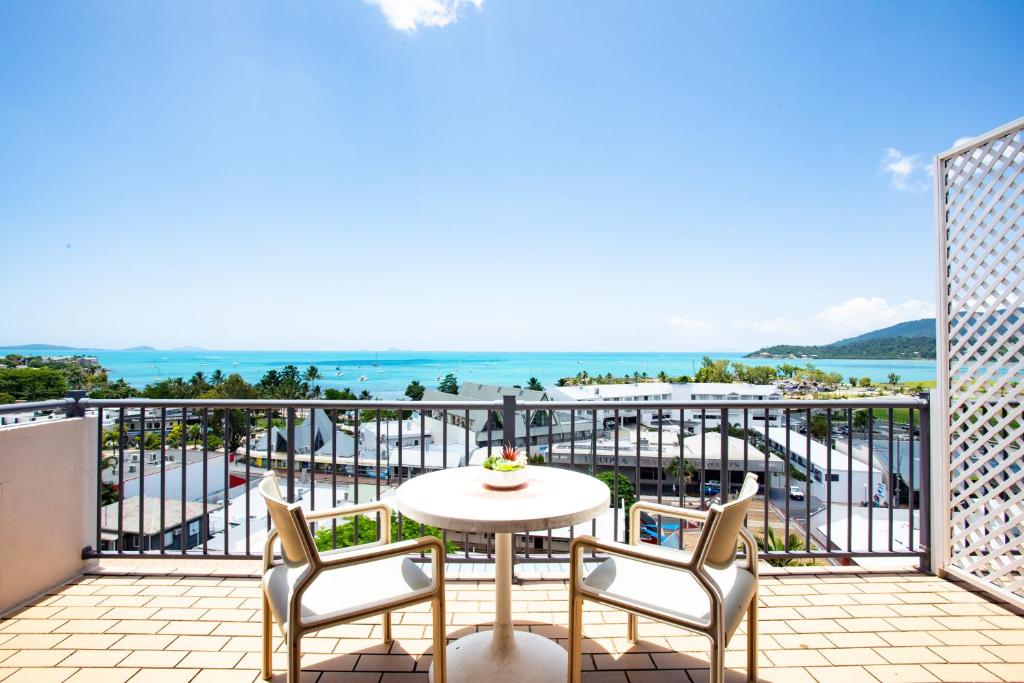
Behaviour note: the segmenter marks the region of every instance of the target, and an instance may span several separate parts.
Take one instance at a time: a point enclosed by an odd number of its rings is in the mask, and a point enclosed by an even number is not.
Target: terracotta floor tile
[[[76,669],[70,668],[22,668],[8,677],[3,679],[4,683],[59,683],[65,681],[76,672]]]
[[[987,681],[1000,681],[1001,679],[994,673],[978,664],[925,664],[925,668],[932,674],[942,681],[970,681],[976,683],[981,683]]]
[[[235,667],[241,658],[243,653],[237,652],[215,652],[207,651],[197,652],[193,651],[188,653],[176,666],[180,668],[223,669],[229,669]]]
[[[118,666],[125,667],[152,668],[174,668],[188,652],[183,651],[163,650],[135,650],[121,661]]]
[[[983,666],[1004,681],[1011,682],[1017,682],[1024,681],[1024,664],[1012,663],[986,663]]]
[[[144,669],[137,672],[129,681],[131,683],[188,683],[198,674],[198,670],[192,669]]]
[[[97,667],[114,667],[131,653],[129,651],[113,650],[78,650],[62,661],[60,666],[67,666],[88,668]]]
[[[881,683],[902,683],[906,682],[921,683],[929,683],[940,680],[920,665],[913,664],[909,665],[870,665],[865,668]]]
[[[190,683],[252,683],[255,681],[262,681],[259,670],[233,670],[229,671],[221,670],[201,670],[198,674]]]
[[[51,649],[53,650],[23,650],[15,653],[4,661],[4,667],[11,667],[20,668],[29,667],[55,667],[64,659],[71,655],[75,651],[67,650]]]
[[[85,650],[96,649],[109,649],[123,637],[119,634],[86,634],[77,633],[69,635],[61,644],[61,647],[65,649]]]
[[[763,667],[759,669],[759,679],[767,683],[817,683],[813,677],[806,669],[797,667],[780,668],[774,667]]]
[[[833,665],[838,667],[857,666],[861,666],[873,664],[886,664],[887,660],[882,657],[874,650],[870,648],[832,648],[814,650],[823,656]]]
[[[596,670],[630,670],[651,669],[656,667],[651,655],[644,653],[636,653],[634,654],[597,654],[593,655],[594,662]]]
[[[831,666],[829,667],[808,667],[807,671],[819,683],[877,683],[877,679],[861,666]]]
[[[117,669],[109,668],[89,668],[87,669],[81,669],[67,679],[67,683],[125,683],[136,673],[136,669],[129,669],[121,668]]]

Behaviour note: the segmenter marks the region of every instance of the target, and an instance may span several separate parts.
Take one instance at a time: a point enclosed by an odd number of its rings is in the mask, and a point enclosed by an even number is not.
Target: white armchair
[[[746,614],[748,618],[747,635],[747,681],[757,682],[757,544],[742,523],[758,486],[756,474],[748,473],[738,498],[724,505],[714,505],[706,512],[653,503],[637,502],[630,509],[631,544],[602,541],[591,536],[581,536],[571,543],[568,683],[579,683],[581,676],[582,611],[584,601],[589,600],[628,611],[628,639],[633,642],[638,641],[637,616],[641,615],[706,635],[711,640],[710,661],[710,683],[722,683],[724,679],[724,650]],[[639,544],[640,515],[642,511],[679,519],[693,519],[705,522],[693,552]],[[586,549],[610,556],[588,574],[584,574],[583,561]],[[745,546],[745,562],[741,564],[736,560],[737,541]]]
[[[273,473],[268,471],[259,485],[274,526],[267,538],[264,554],[263,592],[262,675],[266,681],[272,677],[272,620],[278,624],[287,646],[287,683],[298,683],[300,679],[300,642],[303,635],[309,632],[379,614],[383,616],[383,636],[385,643],[391,640],[390,611],[426,601],[431,601],[433,617],[433,681],[444,683],[446,642],[444,602],[444,545],[435,537],[425,537],[391,544],[391,510],[386,504],[373,503],[319,511],[306,515],[298,504],[289,504],[283,498]],[[325,552],[317,551],[308,521],[354,516],[359,514],[379,514],[380,539],[376,542]],[[408,555],[428,552],[432,554],[432,573],[429,577]],[[282,561],[274,562],[274,545],[280,541]]]

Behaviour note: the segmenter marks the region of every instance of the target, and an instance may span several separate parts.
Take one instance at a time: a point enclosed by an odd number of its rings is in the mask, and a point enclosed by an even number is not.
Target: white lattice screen
[[[937,490],[933,504],[947,507],[935,533],[944,533],[944,570],[1024,606],[1024,358],[1024,118],[957,147],[935,159],[939,258],[939,395],[942,403],[937,412],[941,448],[934,459],[942,462],[944,492]]]

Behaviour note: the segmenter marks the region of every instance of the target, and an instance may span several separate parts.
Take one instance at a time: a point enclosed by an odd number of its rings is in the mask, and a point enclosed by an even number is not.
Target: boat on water
[[[368,378],[366,375],[362,375],[358,378],[360,382],[364,382],[368,380]]]

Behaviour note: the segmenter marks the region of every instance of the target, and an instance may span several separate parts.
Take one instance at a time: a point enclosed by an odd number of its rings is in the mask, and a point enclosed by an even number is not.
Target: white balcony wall
[[[96,489],[96,418],[73,418],[11,426],[0,428],[0,614],[79,573],[86,565],[81,556],[83,547],[94,544]]]

